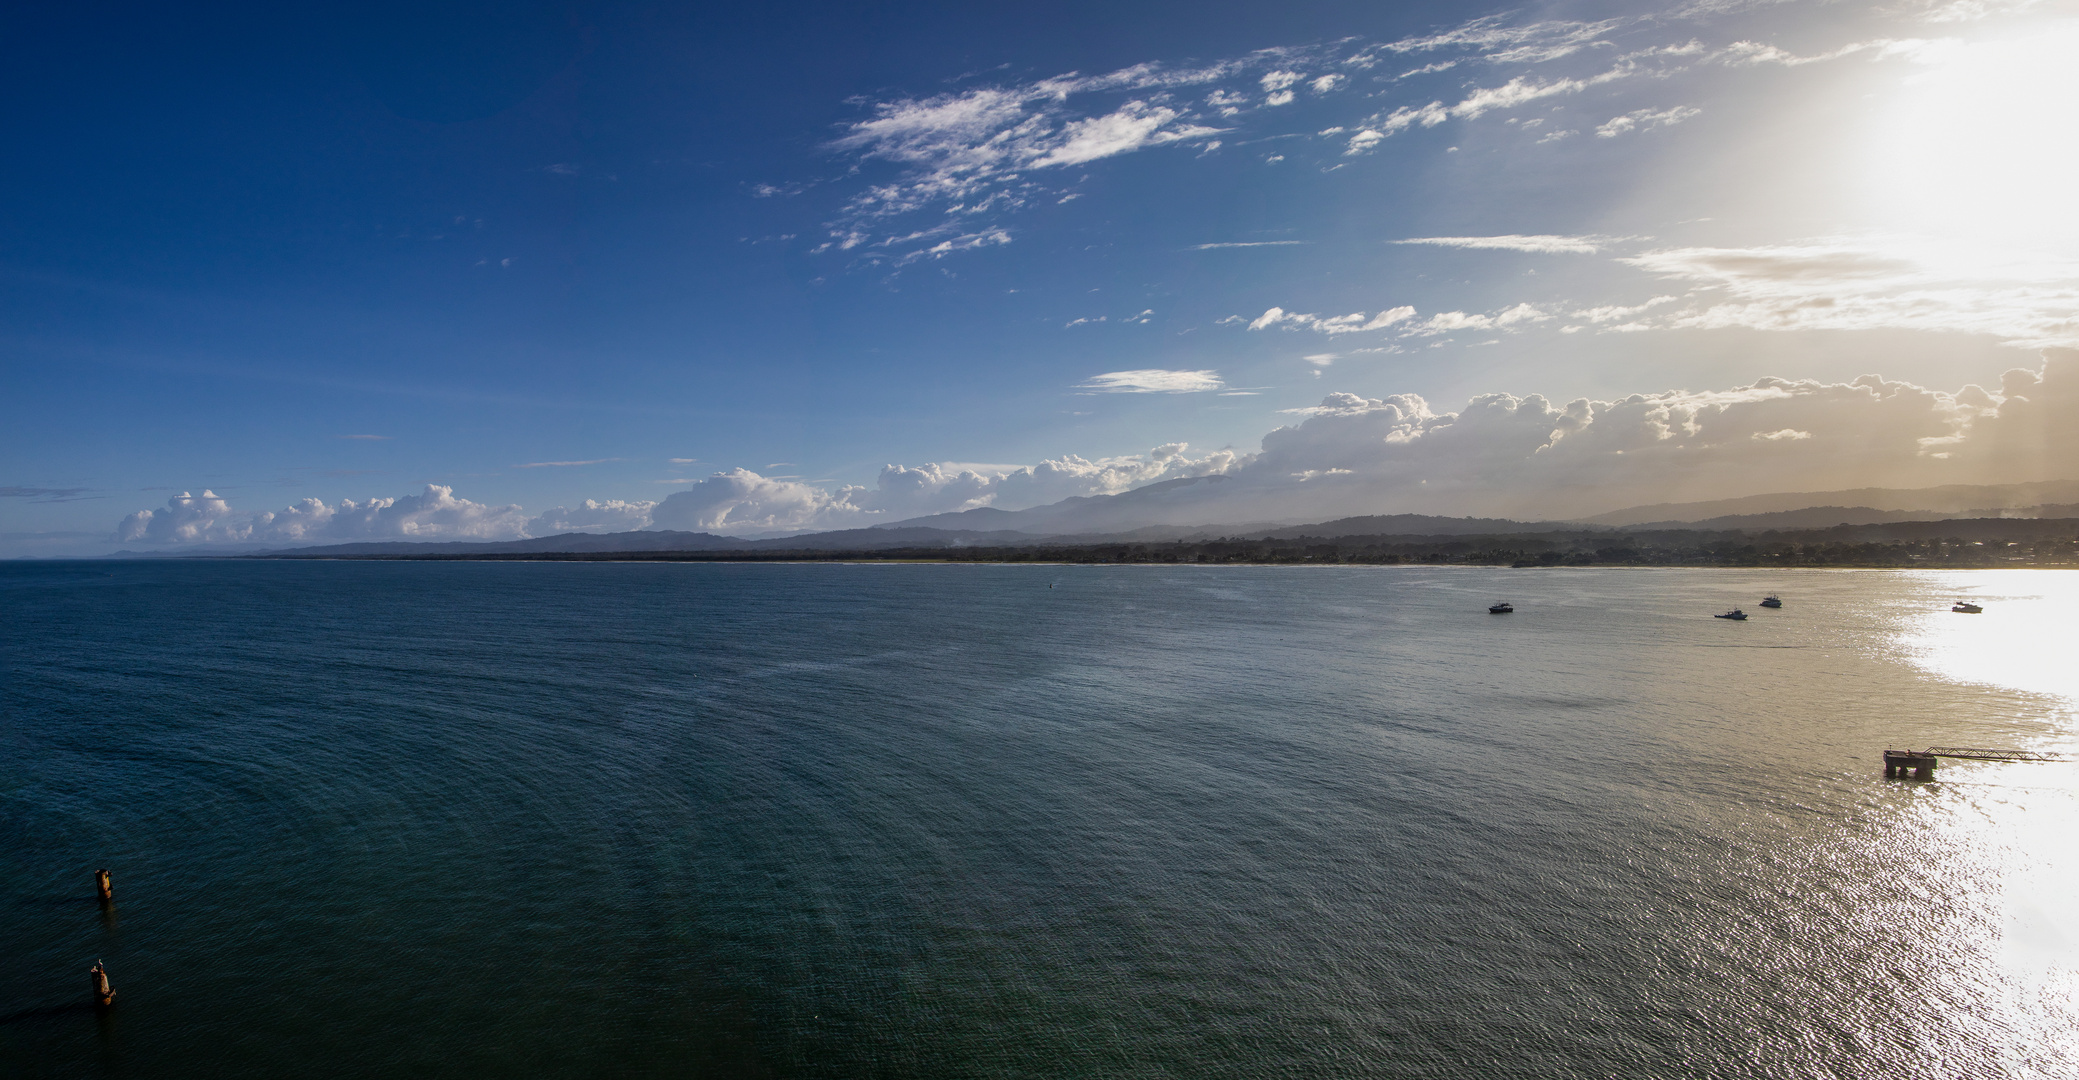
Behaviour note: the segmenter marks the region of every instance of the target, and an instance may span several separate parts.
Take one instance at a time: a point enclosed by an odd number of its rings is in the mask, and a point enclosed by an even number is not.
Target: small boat
[[[1951,608],[1952,612],[1973,614],[1982,613],[1983,609],[1980,605],[1966,601],[1960,601]]]
[[[1774,609],[1779,609],[1784,605],[1779,597],[1774,594],[1771,594],[1759,603],[1761,607]]]
[[[1505,602],[1499,602],[1490,606],[1488,610],[1490,614],[1504,614],[1513,613],[1514,609],[1512,604]]]
[[[1741,610],[1736,608],[1726,613],[1714,616],[1715,618],[1742,621],[1746,620],[1749,617]]]

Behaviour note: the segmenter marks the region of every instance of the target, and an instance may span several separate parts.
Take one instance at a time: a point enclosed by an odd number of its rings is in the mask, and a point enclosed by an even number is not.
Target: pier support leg
[[[1898,774],[1898,767],[1888,762],[1885,767],[1885,774],[1886,778],[1896,778]]]
[[[1923,765],[1915,770],[1915,779],[1922,780],[1933,780],[1935,771],[1933,765]]]
[[[95,878],[98,898],[101,903],[107,904],[112,902],[112,883],[110,871],[106,869],[100,869],[95,872]]]
[[[97,1010],[108,1010],[112,1005],[114,995],[103,966],[98,961],[90,970],[91,990]]]

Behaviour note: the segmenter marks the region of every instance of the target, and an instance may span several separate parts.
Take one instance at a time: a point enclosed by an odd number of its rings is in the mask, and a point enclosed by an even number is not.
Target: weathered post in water
[[[104,868],[96,871],[95,876],[98,898],[101,903],[107,904],[112,902],[112,883],[110,871]]]
[[[109,1009],[112,1005],[114,995],[104,968],[101,962],[97,960],[96,964],[90,969],[90,981],[96,1009],[101,1010]]]

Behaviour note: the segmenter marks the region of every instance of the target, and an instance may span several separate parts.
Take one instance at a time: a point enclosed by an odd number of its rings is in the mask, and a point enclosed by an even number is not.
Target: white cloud
[[[1741,328],[1770,331],[1900,329],[1985,335],[2027,348],[2079,346],[2079,262],[2014,253],[1933,247],[1906,238],[1874,238],[1830,238],[1744,248],[1689,247],[1650,251],[1619,259],[1622,263],[1693,286],[1689,304],[1656,315],[1644,326],[1661,329]]]
[[[237,542],[288,544],[374,539],[506,539],[568,531],[650,527],[744,534],[850,527],[983,506],[1019,509],[1077,496],[1115,494],[1159,480],[1218,475],[1226,482],[1179,489],[1161,503],[1168,524],[1314,519],[1369,513],[1411,512],[1536,518],[1578,518],[1629,505],[1734,497],[1771,491],[2021,482],[2072,478],[2079,455],[2079,350],[2045,350],[2042,367],[2009,369],[1993,388],[1970,385],[1949,393],[1870,375],[1843,383],[1767,378],[1725,390],[1673,390],[1559,404],[1537,395],[1482,394],[1455,412],[1440,412],[1418,395],[1329,394],[1316,406],[1291,411],[1304,419],[1266,434],[1257,455],[1224,450],[1193,457],[1183,442],[1160,445],[1145,454],[1093,460],[1070,455],[1029,466],[938,464],[884,467],[875,485],[827,488],[739,469],[714,474],[659,502],[590,502],[525,518],[517,506],[491,506],[457,498],[446,487],[428,486],[421,495],[328,505],[314,498],[275,512],[240,512],[212,491],[174,496],[165,508],[132,513],[117,529],[120,542],[174,545]]]
[[[1587,87],[1589,82],[1567,78],[1543,82],[1519,76],[1498,87],[1476,89],[1464,99],[1449,108],[1449,113],[1456,118],[1475,119],[1492,110],[1513,108],[1554,95],[1575,93]]]
[[[876,237],[896,218],[929,212],[960,235],[985,235],[973,222],[1031,206],[1059,203],[1065,194],[1047,175],[1167,144],[1192,142],[1210,148],[1218,135],[1296,102],[1303,91],[1322,97],[1344,88],[1351,75],[1390,55],[1448,50],[1462,54],[1433,62],[1419,70],[1432,73],[1477,57],[1498,64],[1542,64],[1603,44],[1620,22],[1547,21],[1514,26],[1501,17],[1486,17],[1441,32],[1372,45],[1342,41],[1309,47],[1264,49],[1240,57],[1182,69],[1148,62],[1099,76],[1067,75],[922,97],[900,97],[868,104],[869,115],[848,125],[827,147],[851,159],[864,186],[850,198],[817,251],[853,252],[857,258],[884,261],[890,242]],[[1355,125],[1333,127],[1354,155],[1411,126],[1435,126],[1452,117],[1469,119],[1633,75],[1645,58],[1687,54],[1673,47],[1631,51],[1605,71],[1552,79],[1518,75],[1496,86],[1472,88],[1455,103],[1403,104]],[[764,197],[781,189],[759,184],[752,193]],[[872,169],[874,163],[893,165],[894,175]]]
[[[1515,330],[1521,326],[1552,320],[1555,316],[1531,304],[1520,303],[1511,307],[1488,313],[1453,311],[1437,313],[1425,320],[1416,321],[1416,310],[1411,306],[1395,307],[1370,315],[1362,311],[1340,316],[1327,316],[1286,311],[1274,306],[1246,326],[1251,331],[1282,327],[1289,330],[1307,330],[1330,335],[1384,330],[1398,327],[1397,332],[1404,336],[1430,336],[1464,330]],[[1232,317],[1222,322],[1239,322],[1241,317]]]
[[[639,530],[649,526],[651,513],[658,504],[654,501],[595,500],[587,499],[574,508],[560,506],[554,507],[528,520],[525,532],[531,536],[544,536],[575,532],[615,532]]]
[[[1612,118],[1596,128],[1597,137],[1610,138],[1636,130],[1650,130],[1654,128],[1671,126],[1700,114],[1702,110],[1694,107],[1678,106],[1662,110],[1642,109]]]
[[[1307,241],[1291,240],[1279,240],[1275,241],[1237,242],[1221,242],[1197,244],[1192,246],[1192,250],[1211,250],[1235,248],[1251,248],[1269,246],[1287,246],[1304,245]]]
[[[526,519],[517,505],[493,506],[456,498],[449,487],[428,484],[421,494],[396,498],[373,498],[363,502],[344,500],[334,506],[310,497],[279,511],[241,512],[207,489],[198,497],[185,492],[168,500],[166,508],[139,511],[124,518],[117,528],[117,541],[169,544],[243,542],[291,544],[376,539],[511,539],[526,535]]]
[[[1110,393],[1184,393],[1225,389],[1225,384],[1215,370],[1185,370],[1139,369],[1098,374],[1077,385],[1077,389]]]
[[[868,522],[863,510],[849,500],[851,493],[865,490],[849,486],[835,493],[803,482],[768,478],[743,468],[716,473],[664,498],[651,513],[651,527],[658,529],[734,533],[756,533],[818,528],[846,528]]]
[[[586,466],[621,460],[617,458],[552,461],[534,462],[517,465],[513,467],[530,469],[537,468]]]
[[[1661,392],[1558,404],[1536,395],[1481,394],[1457,412],[1440,412],[1415,394],[1373,399],[1346,393],[1330,394],[1317,406],[1294,411],[1306,419],[1265,435],[1261,450],[1197,503],[1177,508],[1177,521],[1310,520],[1364,513],[1416,512],[1566,519],[1642,503],[1731,497],[1772,491],[2015,482],[2071,478],[2079,458],[2079,351],[2050,351],[2042,368],[2009,370],[1994,391],[1970,385],[1952,394],[1870,375],[1845,383],[1767,379],[1727,390]]]
[[[872,488],[854,485],[831,490],[808,484],[764,477],[743,468],[716,474],[666,498],[651,514],[652,527],[733,534],[749,534],[856,527],[989,506],[1018,509],[1078,496],[1114,494],[1156,480],[1224,474],[1245,459],[1231,451],[1217,451],[1193,459],[1183,442],[1155,447],[1145,455],[1089,460],[1072,454],[1029,466],[887,465]]]
[[[1034,168],[1079,164],[1139,149],[1157,139],[1163,126],[1179,115],[1174,109],[1151,107],[1140,101],[1129,101],[1119,110],[1104,116],[1072,121],[1064,125],[1062,141],[1030,164]],[[1187,128],[1175,138],[1187,138],[1200,129]],[[1214,129],[1202,129],[1206,135]]]
[[[823,250],[859,248],[878,220],[933,208],[953,220],[1024,206],[1039,190],[1030,172],[1084,164],[1158,145],[1202,140],[1225,129],[1191,121],[1189,112],[1145,98],[1133,98],[1102,114],[1077,116],[1068,109],[1071,97],[1109,91],[1153,91],[1220,80],[1236,72],[1237,64],[1217,64],[1206,68],[1175,71],[1145,64],[1100,77],[1063,76],[1010,87],[989,87],[924,99],[900,99],[875,105],[873,117],[854,123],[830,147],[865,159],[893,162],[906,170],[893,181],[873,184],[851,200]],[[947,251],[969,250],[980,245],[954,243]],[[964,230],[967,236],[989,236],[989,230]]]
[[[1571,318],[1582,319],[1594,324],[1604,324],[1630,320],[1654,308],[1677,301],[1678,297],[1662,295],[1652,298],[1640,304],[1631,306],[1615,305],[1605,305],[1577,310],[1569,314]]]
[[[1406,245],[1430,245],[1485,250],[1507,250],[1536,253],[1596,254],[1606,247],[1630,238],[1593,235],[1572,236],[1543,234],[1533,235],[1506,234],[1497,236],[1455,237],[1446,236],[1411,238],[1391,242]]]
[[[1269,308],[1258,318],[1248,323],[1248,330],[1262,330],[1282,325],[1288,329],[1308,329],[1327,334],[1335,334],[1381,330],[1414,317],[1415,309],[1409,305],[1382,310],[1372,316],[1362,311],[1340,316],[1322,316],[1308,313],[1288,312],[1280,307]]]
[[[1471,314],[1461,311],[1440,312],[1410,329],[1413,334],[1428,335],[1464,330],[1489,329],[1498,324],[1492,317],[1482,314]]]
[[[1995,17],[2017,14],[2040,7],[2045,0],[1945,0],[1937,0],[1925,4],[1926,10],[1921,18],[1931,23],[1973,22]]]
[[[1171,144],[1194,143],[1209,152],[1226,132],[1243,131],[1242,140],[1272,134],[1266,121],[1311,93],[1317,107],[1368,100],[1396,89],[1385,79],[1375,94],[1341,95],[1354,74],[1397,56],[1423,55],[1428,62],[1403,72],[1402,79],[1482,62],[1501,69],[1463,86],[1454,97],[1366,105],[1370,115],[1308,126],[1341,140],[1343,156],[1364,156],[1400,132],[1521,109],[1624,81],[1670,77],[1703,64],[1744,68],[1797,66],[1844,57],[1931,59],[1955,43],[1917,38],[1859,40],[1807,57],[1752,39],[1711,46],[1696,38],[1638,40],[1667,33],[1663,12],[1622,19],[1517,23],[1508,16],[1486,16],[1440,31],[1379,44],[1342,40],[1312,46],[1272,48],[1188,68],[1146,62],[1095,77],[1075,73],[925,96],[874,101],[826,147],[848,158],[853,192],[815,252],[847,252],[864,261],[915,260],[990,246],[994,220],[1024,208],[1058,204],[1072,196],[1057,173]],[[1693,106],[1623,111],[1594,128],[1604,139],[1678,123],[1696,114]],[[1960,19],[2013,0],[1956,0],[1947,9]],[[1580,134],[1579,124],[1555,123],[1536,139],[1548,143]],[[893,238],[930,232],[938,248],[911,249]],[[938,221],[927,229],[895,227],[895,219],[928,214]],[[1705,3],[1680,18],[1705,18],[1725,13]],[[752,193],[766,197],[782,189],[760,184]]]
[[[1383,52],[1400,54],[1458,48],[1470,49],[1498,62],[1538,62],[1561,58],[1601,40],[1604,35],[1623,25],[1621,20],[1582,22],[1556,20],[1510,26],[1505,15],[1484,16],[1447,31],[1401,39],[1365,50],[1352,59],[1359,66],[1368,66],[1363,58]]]
[[[1897,57],[1918,60],[1929,58],[1954,43],[1948,41],[1921,39],[1878,39],[1870,41],[1852,43],[1828,52],[1811,56],[1801,56],[1767,44],[1747,40],[1738,41],[1717,52],[1715,60],[1738,67],[1768,64],[1791,67],[1823,62],[1869,52],[1873,61]]]

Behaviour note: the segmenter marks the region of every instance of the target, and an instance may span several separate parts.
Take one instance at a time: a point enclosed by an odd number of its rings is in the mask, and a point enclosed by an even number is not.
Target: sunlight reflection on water
[[[1972,964],[1957,964],[1958,999],[1984,1001],[2004,1020],[2007,1068],[2022,1074],[2062,1075],[2079,1056],[2079,870],[2069,857],[2072,834],[2079,829],[2079,761],[2051,763],[1944,762],[1936,795],[1915,807],[1929,861],[1949,864],[1984,890],[2001,923],[1980,939],[1984,962],[2004,978],[1981,984]],[[1907,616],[1898,640],[1915,665],[1947,681],[2017,691],[2044,711],[2045,736],[2016,744],[2070,754],[2078,750],[2079,672],[2071,660],[2071,613],[2079,601],[2079,572],[2060,570],[1933,572],[1913,575],[1939,595],[1971,600],[1985,607],[1981,615],[1954,613],[1940,606]],[[1935,951],[1938,959],[1968,944],[1943,940]]]
[[[2008,571],[1932,572],[1912,575],[1932,586],[1983,605],[1984,613],[1970,616],[1935,607],[1912,619],[1901,637],[1918,665],[1952,681],[1990,685],[2060,698],[2065,712],[2079,707],[2079,667],[2072,660],[2072,621],[2079,606],[2079,570],[2012,570]]]

